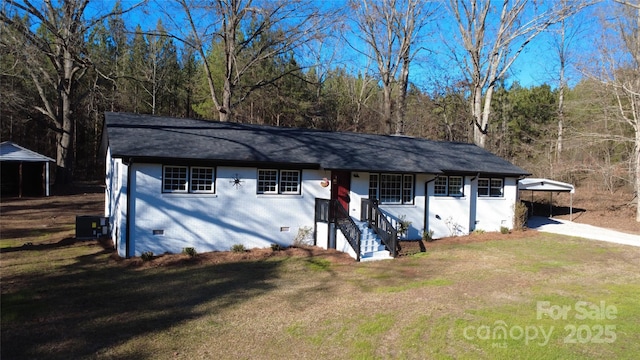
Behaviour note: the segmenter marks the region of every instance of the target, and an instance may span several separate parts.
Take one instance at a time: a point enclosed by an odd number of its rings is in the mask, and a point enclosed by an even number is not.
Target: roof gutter
[[[268,161],[252,160],[240,160],[218,159],[178,158],[167,157],[145,156],[119,155],[115,153],[112,157],[122,159],[124,164],[135,161],[143,163],[169,165],[189,165],[212,166],[248,167],[274,167],[288,169],[320,169],[320,165],[315,163],[295,162]]]

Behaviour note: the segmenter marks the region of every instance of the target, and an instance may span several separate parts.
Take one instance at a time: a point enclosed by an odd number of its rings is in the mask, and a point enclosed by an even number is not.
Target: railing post
[[[333,213],[332,220],[335,224],[335,229],[339,228],[340,230],[345,236],[348,242],[356,253],[356,260],[360,262],[361,242],[361,234],[360,230],[348,213],[336,199],[331,200],[331,208]]]
[[[369,215],[370,223],[376,232],[381,238],[384,244],[388,247],[390,252],[393,257],[396,257],[397,253],[397,246],[398,236],[397,231],[393,225],[380,210],[376,200],[369,200]]]
[[[391,250],[392,256],[393,257],[395,258],[397,254],[397,243],[398,239],[397,230],[394,228],[392,228],[392,235],[391,233],[392,239],[391,238],[392,246],[391,244],[392,248]]]
[[[359,263],[360,260],[361,250],[362,249],[361,244],[361,233],[358,231],[356,234],[357,249],[354,249],[356,253],[356,259]]]

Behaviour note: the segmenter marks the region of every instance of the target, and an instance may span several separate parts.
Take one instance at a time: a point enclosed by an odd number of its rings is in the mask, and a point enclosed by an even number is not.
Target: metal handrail
[[[333,210],[333,217],[336,225],[342,232],[349,243],[356,253],[356,260],[360,262],[361,242],[361,231],[345,209],[336,199],[331,201],[331,206]]]
[[[366,199],[362,199],[361,204],[361,221],[367,221],[369,225],[378,235],[389,251],[392,257],[397,257],[397,249],[398,235],[397,230],[391,223],[384,213],[380,210],[375,200]]]

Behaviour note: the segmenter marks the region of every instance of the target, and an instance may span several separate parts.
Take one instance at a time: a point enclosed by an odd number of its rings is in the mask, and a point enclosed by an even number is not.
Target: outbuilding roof
[[[557,192],[566,192],[575,193],[575,187],[571,184],[549,179],[543,178],[527,178],[525,179],[521,179],[518,184],[520,190],[540,191]]]
[[[14,143],[9,141],[4,142],[0,143],[0,161],[9,161],[36,162],[56,162],[53,159],[33,151],[25,148]]]
[[[333,132],[309,129],[280,127],[144,115],[107,112],[105,116],[106,137],[113,157],[145,162],[162,162],[174,160],[190,160],[214,162],[221,165],[252,166],[262,166],[273,164],[339,170],[418,173],[475,173],[515,176],[527,175],[528,172],[493,154],[473,144],[435,141],[403,136],[378,135],[348,132]]]

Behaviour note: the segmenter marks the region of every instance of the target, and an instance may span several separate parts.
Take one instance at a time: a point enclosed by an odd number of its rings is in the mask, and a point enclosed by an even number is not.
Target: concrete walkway
[[[571,221],[551,218],[537,217],[533,217],[529,219],[527,224],[529,228],[539,231],[578,237],[589,239],[640,247],[640,235],[635,235],[612,230],[585,224],[576,223]]]

